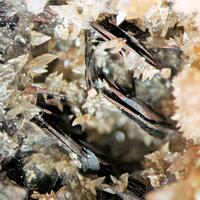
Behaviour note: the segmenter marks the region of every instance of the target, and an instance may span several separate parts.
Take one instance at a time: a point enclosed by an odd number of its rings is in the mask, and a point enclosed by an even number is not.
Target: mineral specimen
[[[99,1],[91,0],[0,0],[0,199],[5,200],[14,199],[21,200],[30,199],[49,200],[76,200],[115,199],[146,200],[161,199],[172,200],[179,199],[190,200],[199,198],[199,143],[200,139],[199,126],[199,95],[198,91],[200,83],[199,68],[200,42],[199,3],[193,0],[189,2],[185,0],[103,0]],[[188,193],[183,197],[179,196],[184,192]]]

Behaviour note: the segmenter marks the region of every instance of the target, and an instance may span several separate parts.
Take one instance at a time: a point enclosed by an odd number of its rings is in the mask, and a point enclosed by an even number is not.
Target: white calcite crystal
[[[32,13],[33,14],[38,15],[36,14],[42,13],[46,4],[47,4],[47,0],[25,0],[27,11]]]

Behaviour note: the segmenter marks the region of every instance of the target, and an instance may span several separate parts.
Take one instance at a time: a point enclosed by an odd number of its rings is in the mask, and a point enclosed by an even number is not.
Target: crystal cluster
[[[177,0],[84,0],[0,0],[0,183],[0,199],[15,199],[64,200],[123,199],[172,200],[179,199],[190,200],[199,198],[200,180],[199,171],[200,129],[200,97],[199,93],[200,79],[200,39],[199,35],[200,27],[200,5],[197,1]],[[152,129],[162,130],[166,136],[162,138],[159,134],[154,139]],[[94,67],[93,71],[87,71],[89,67]],[[187,194],[182,197],[183,192]]]

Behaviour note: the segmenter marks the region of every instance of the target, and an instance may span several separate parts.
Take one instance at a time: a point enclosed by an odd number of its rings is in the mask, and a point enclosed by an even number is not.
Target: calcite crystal
[[[0,198],[3,199],[9,200],[10,199],[23,200],[25,199],[27,195],[27,191],[24,188],[20,187],[16,184],[12,182],[7,181],[5,180],[6,181],[1,181],[0,188]]]

